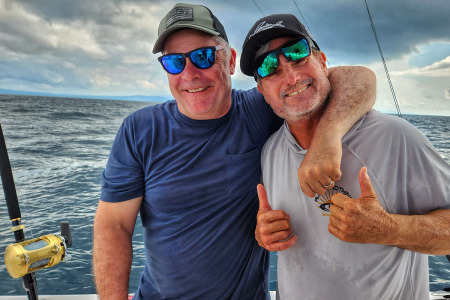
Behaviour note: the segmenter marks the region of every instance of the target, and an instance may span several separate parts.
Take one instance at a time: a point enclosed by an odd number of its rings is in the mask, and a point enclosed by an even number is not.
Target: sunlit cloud
[[[449,56],[443,60],[433,63],[432,65],[420,68],[414,68],[402,71],[396,71],[392,72],[392,74],[397,76],[408,75],[418,76],[439,77],[446,77],[446,76],[450,77],[450,56]]]

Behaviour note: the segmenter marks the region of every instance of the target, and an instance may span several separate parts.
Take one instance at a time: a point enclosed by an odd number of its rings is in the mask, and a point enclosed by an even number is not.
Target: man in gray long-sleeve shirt
[[[307,152],[318,123],[326,107],[330,88],[325,56],[304,26],[293,15],[271,15],[257,21],[244,42],[241,63],[243,73],[256,78],[259,90],[276,113],[287,121],[265,144],[262,155],[263,186],[258,186],[260,201],[256,237],[260,245],[271,251],[278,251],[278,299],[427,299],[429,295],[427,254],[443,255],[450,253],[450,167],[420,132],[406,121],[396,117],[385,115],[373,110],[366,114],[343,138],[342,177],[336,182],[330,180],[320,183],[329,190],[322,196],[309,197],[303,193],[294,175]]]

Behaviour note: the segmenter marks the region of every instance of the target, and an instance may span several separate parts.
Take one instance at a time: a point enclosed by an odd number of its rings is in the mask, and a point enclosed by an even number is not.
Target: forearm
[[[328,105],[326,110],[322,117],[314,137],[331,132],[336,136],[342,138],[355,123],[366,113],[371,110],[375,102],[376,94],[376,78],[374,73],[369,69],[365,67],[355,66],[344,66],[329,69],[329,78],[332,88]]]
[[[340,168],[342,153],[342,138],[359,119],[373,107],[376,95],[376,79],[374,74],[370,69],[363,67],[337,67],[329,70],[329,78],[332,90],[326,110],[322,116],[317,127],[305,158],[299,168],[298,175],[299,183],[304,194],[312,198],[316,194],[324,194],[326,190],[325,186],[338,180],[341,176]]]
[[[439,210],[436,210],[425,215],[392,215],[395,221],[397,231],[395,229],[390,236],[392,241],[392,244],[401,248],[433,255],[445,255],[450,254],[450,209],[443,209]]]
[[[97,291],[101,299],[109,300],[116,299],[127,299],[128,295],[128,288],[132,259],[132,237],[130,233],[119,228],[115,228],[95,222],[94,227],[93,262],[94,273]]]

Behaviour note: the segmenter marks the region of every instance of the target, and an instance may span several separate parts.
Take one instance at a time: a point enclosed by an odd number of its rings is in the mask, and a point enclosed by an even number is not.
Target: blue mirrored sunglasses
[[[282,55],[289,61],[297,61],[305,58],[309,56],[311,52],[311,48],[309,39],[305,38],[297,38],[288,41],[282,45],[278,48],[268,51],[257,57],[254,62],[254,68],[255,72],[260,78],[264,78],[273,74],[277,69],[279,64],[278,61],[278,56]]]
[[[186,53],[174,53],[168,54],[158,57],[159,61],[165,70],[169,73],[174,75],[179,74],[184,70],[186,63],[186,57],[188,57],[194,66],[199,69],[206,69],[211,67],[215,62],[215,52],[224,48],[221,44],[216,46],[198,48]]]

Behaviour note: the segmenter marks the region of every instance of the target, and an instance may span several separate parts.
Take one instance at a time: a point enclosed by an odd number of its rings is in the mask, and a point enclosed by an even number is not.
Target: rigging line
[[[311,32],[309,25],[308,25],[306,20],[302,13],[301,12],[295,0],[293,0],[294,3],[299,13],[304,21],[305,24],[308,30],[309,31]]]
[[[264,17],[265,15],[255,1],[256,0],[252,0],[255,5],[262,14]]]
[[[293,0],[294,3],[298,11],[304,22],[306,26],[308,31],[312,34],[312,32],[307,22],[305,17],[303,15],[299,8],[299,7],[296,2],[297,1]],[[327,61],[328,67],[331,67],[330,62],[327,56]]]
[[[369,9],[367,2],[367,0],[365,0],[365,3],[366,7],[369,17],[373,33],[375,37],[378,48],[384,67],[385,71],[394,100],[398,115],[402,118],[402,114],[401,114],[400,110],[393,86],[391,81],[386,63],[383,55],[379,41],[376,32],[375,28]]]

